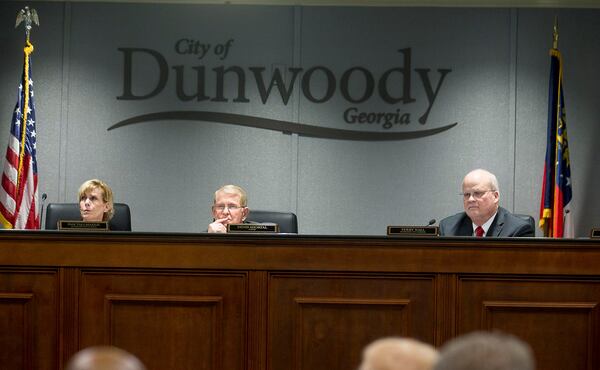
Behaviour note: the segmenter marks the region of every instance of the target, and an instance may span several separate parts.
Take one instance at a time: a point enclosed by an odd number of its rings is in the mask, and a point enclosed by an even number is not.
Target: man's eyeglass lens
[[[469,192],[461,193],[461,194],[465,200],[467,200],[472,196],[476,199],[481,199],[487,192],[491,192],[493,190],[487,190],[485,191],[481,191]]]
[[[244,207],[240,206],[234,205],[226,205],[228,206],[221,205],[217,205],[212,207],[214,208],[214,209],[221,212],[225,210],[226,208],[230,210],[231,211],[236,211]]]

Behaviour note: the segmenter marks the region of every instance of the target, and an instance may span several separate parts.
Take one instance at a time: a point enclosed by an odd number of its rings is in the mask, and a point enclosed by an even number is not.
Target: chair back
[[[58,222],[61,220],[81,220],[81,216],[78,203],[51,203],[47,205],[46,211],[45,228],[47,230],[54,230],[58,229]],[[122,203],[114,203],[114,216],[109,222],[109,230],[114,231],[131,231],[131,215],[129,205]]]
[[[280,232],[285,233],[298,233],[298,229],[297,218],[295,214],[291,212],[283,212],[260,210],[253,210],[251,209],[247,218],[249,222],[250,221],[261,223],[275,223],[279,225]]]
[[[519,218],[524,220],[524,221],[528,222],[534,231],[536,230],[535,220],[532,216],[524,214],[512,214]]]

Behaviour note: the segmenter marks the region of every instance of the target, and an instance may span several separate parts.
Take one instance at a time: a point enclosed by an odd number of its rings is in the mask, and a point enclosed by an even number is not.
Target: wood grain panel
[[[72,232],[0,231],[0,338],[0,369],[59,370],[73,353],[84,346],[107,343],[118,344],[140,356],[150,370],[223,369],[272,370],[307,369],[347,370],[356,368],[363,345],[383,335],[408,335],[439,346],[452,337],[472,330],[499,328],[519,335],[533,345],[541,370],[599,369],[600,240],[531,238],[406,238],[291,235],[224,235],[169,233],[82,233]]]
[[[371,341],[382,336],[412,336],[433,343],[435,315],[435,295],[434,280],[432,276],[364,275],[320,275],[272,274],[269,283],[269,342],[268,347],[269,369],[353,369],[358,365],[362,348]]]
[[[342,338],[350,338],[359,334],[361,327],[368,323],[369,331],[373,333],[385,333],[384,335],[397,335],[408,336],[409,328],[410,300],[395,299],[337,299],[295,298],[295,305],[294,316],[295,326],[294,345],[291,369],[338,368],[347,366],[344,362],[340,363],[339,360],[347,358],[347,348],[335,344]],[[338,339],[334,342],[330,336],[333,332]],[[328,359],[332,359],[331,363]]]
[[[479,240],[470,237],[426,238],[408,238],[377,236],[352,237],[342,236],[239,234],[133,233],[20,232],[0,234],[0,247],[3,265],[100,267],[105,268],[164,268],[228,270],[303,271],[375,272],[436,273],[528,274],[600,276],[600,240],[532,238],[486,238]]]
[[[222,297],[122,295],[106,295],[105,300],[105,342],[121,348],[130,348],[141,356],[147,358],[153,357],[154,348],[139,344],[139,336],[141,332],[148,338],[161,338],[161,343],[178,344],[183,337],[189,343],[196,343],[198,346],[185,346],[176,350],[169,356],[163,356],[158,360],[154,359],[153,366],[162,369],[169,368],[173,362],[173,356],[179,357],[177,361],[182,368],[196,368],[217,369],[222,368],[221,363],[220,349],[223,344],[221,340],[221,332],[223,327],[222,316]]]
[[[59,320],[61,333],[59,347],[60,364],[59,368],[63,370],[67,362],[78,350],[78,292],[80,271],[76,268],[71,267],[69,268],[62,268],[59,270],[60,292],[60,315]]]
[[[136,354],[147,366],[149,370],[246,369],[247,274],[222,273],[142,272],[113,272],[85,271],[82,276],[80,299],[80,318],[81,347],[97,344],[113,344]]]
[[[496,329],[515,334],[530,344],[536,354],[538,368],[543,369],[569,370],[598,369],[598,323],[599,315],[598,302],[600,298],[600,283],[591,281],[559,281],[551,279],[502,278],[498,279],[488,278],[466,278],[461,280],[459,290],[459,332],[464,333],[475,329],[491,330]]]
[[[266,369],[267,363],[266,349],[267,335],[267,322],[268,318],[267,311],[267,299],[268,293],[267,289],[268,281],[268,273],[265,271],[249,271],[249,301],[248,324],[248,354],[248,361],[247,370],[262,370]]]
[[[30,293],[23,294],[15,293],[0,293],[0,326],[4,332],[10,335],[0,335],[0,367],[8,369],[12,368],[17,369],[32,369],[32,362],[31,352],[34,348],[33,339],[33,325],[34,321],[32,314],[33,299],[34,295]]]
[[[59,338],[58,323],[58,275],[56,271],[37,271],[28,269],[23,271],[9,270],[0,270],[0,369],[37,370],[58,369],[58,344]]]
[[[456,336],[456,298],[457,276],[453,274],[441,274],[436,277],[436,312],[437,314],[435,327],[436,329],[435,345],[440,346],[446,341]]]

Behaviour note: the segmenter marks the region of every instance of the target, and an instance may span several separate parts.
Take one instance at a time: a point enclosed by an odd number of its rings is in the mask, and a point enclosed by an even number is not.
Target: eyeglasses
[[[223,212],[226,208],[230,211],[232,211],[234,212],[240,209],[245,208],[245,206],[231,205],[213,205],[212,208],[216,211]]]
[[[478,191],[461,193],[459,194],[462,195],[464,200],[469,200],[472,195],[474,199],[481,199],[486,193],[496,191],[494,190],[486,190],[482,191]]]

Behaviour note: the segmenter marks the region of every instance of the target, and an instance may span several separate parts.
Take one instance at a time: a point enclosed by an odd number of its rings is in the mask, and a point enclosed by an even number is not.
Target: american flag
[[[24,50],[25,55],[24,60],[23,73],[18,91],[18,99],[12,117],[10,128],[10,133],[3,170],[0,191],[0,220],[6,229],[40,229],[40,216],[38,210],[38,179],[36,155],[36,117],[34,103],[33,81],[31,75],[30,55],[33,51],[33,46],[28,40]]]

